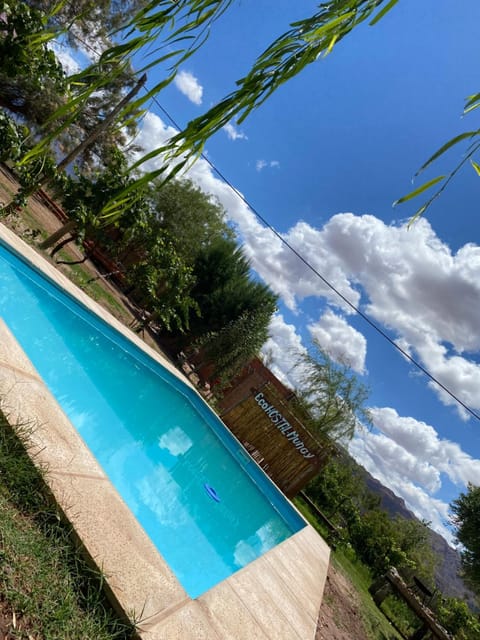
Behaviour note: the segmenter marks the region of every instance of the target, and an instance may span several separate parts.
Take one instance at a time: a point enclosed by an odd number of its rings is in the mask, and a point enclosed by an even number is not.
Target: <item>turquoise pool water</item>
[[[221,422],[191,389],[102,320],[90,312],[0,243],[0,314],[114,485],[191,597],[196,597],[305,526],[302,519],[245,453]]]

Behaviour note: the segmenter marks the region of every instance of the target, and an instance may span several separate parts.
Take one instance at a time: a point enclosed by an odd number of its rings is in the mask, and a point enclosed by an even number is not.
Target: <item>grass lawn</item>
[[[99,275],[96,277],[92,276],[92,272],[82,264],[76,264],[72,263],[72,257],[64,250],[60,250],[57,255],[57,260],[64,261],[63,270],[72,282],[84,291],[93,299],[101,304],[111,312],[116,318],[125,323],[128,323],[130,316],[126,313],[125,308],[106,287],[102,285]]]
[[[16,436],[4,417],[0,414],[0,638],[48,640],[126,640],[132,637],[134,629],[117,618],[103,594],[102,576],[91,568],[72,541],[69,527],[63,521],[54,504],[50,500],[41,474],[31,462],[20,439]],[[28,428],[20,427],[21,440],[28,441]]]

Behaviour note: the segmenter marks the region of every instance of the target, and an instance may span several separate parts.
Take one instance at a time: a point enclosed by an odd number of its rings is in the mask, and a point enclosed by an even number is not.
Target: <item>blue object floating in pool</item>
[[[214,501],[219,502],[220,502],[220,499],[218,495],[213,487],[206,483],[205,482],[204,487],[207,493]]]

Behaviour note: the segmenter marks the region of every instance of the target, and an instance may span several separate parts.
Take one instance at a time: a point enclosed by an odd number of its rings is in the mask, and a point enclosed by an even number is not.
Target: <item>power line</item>
[[[201,157],[210,167],[215,174],[229,187],[263,224],[267,228],[311,271],[349,307],[380,335],[392,345],[395,349],[468,412],[471,416],[480,421],[480,415],[464,402],[396,342],[380,327],[346,297],[319,272],[298,250],[294,248],[258,210],[248,201],[246,197],[237,190],[231,182],[213,163],[205,154],[201,152]],[[152,100],[179,132],[183,129],[160,103],[154,95]],[[81,39],[78,35],[74,35],[75,38],[94,51],[93,47]]]
[[[247,199],[244,195],[240,193],[228,179],[213,163],[203,152],[200,157],[209,165],[212,170],[225,184],[231,188],[234,192],[262,223],[267,228],[310,270],[348,306],[410,362],[451,397],[468,412],[471,416],[480,421],[480,415],[476,412],[464,402],[454,393],[424,367],[413,357],[392,339],[389,335],[354,304],[332,284],[294,247],[279,233],[276,229]],[[181,128],[179,125],[169,113],[159,102],[157,98],[153,96],[153,100],[161,111],[180,132]]]

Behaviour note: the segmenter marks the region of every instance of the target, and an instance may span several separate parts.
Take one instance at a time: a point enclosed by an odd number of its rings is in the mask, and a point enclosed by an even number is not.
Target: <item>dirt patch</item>
[[[353,586],[346,577],[330,565],[326,581],[323,600],[319,615],[317,630],[315,640],[369,640],[362,621],[360,599]]]
[[[0,597],[0,640],[18,640],[22,638],[30,640],[36,640],[37,637],[29,633],[28,626],[24,624],[22,617],[17,615],[5,601],[1,595]]]

